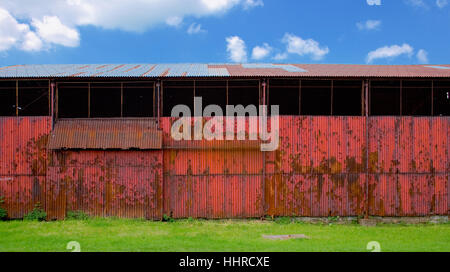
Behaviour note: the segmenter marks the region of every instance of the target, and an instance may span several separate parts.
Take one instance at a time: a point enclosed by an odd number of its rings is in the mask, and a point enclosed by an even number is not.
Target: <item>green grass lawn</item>
[[[371,241],[379,241],[382,251],[450,251],[450,224],[396,225],[380,225],[376,227],[365,227],[357,225],[316,225],[304,223],[279,223],[271,221],[250,220],[246,221],[230,221],[183,220],[172,222],[155,222],[142,220],[112,219],[88,219],[90,220],[45,222],[18,221],[0,222],[0,251],[67,251],[66,246],[69,241],[79,241],[82,251],[241,251],[360,251],[365,252],[367,243]],[[301,239],[278,241],[269,240],[262,238],[263,234],[271,235],[292,234],[304,234],[310,237],[310,240]]]

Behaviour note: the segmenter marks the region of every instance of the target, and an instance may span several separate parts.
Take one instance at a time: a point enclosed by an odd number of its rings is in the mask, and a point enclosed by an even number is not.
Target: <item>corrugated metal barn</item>
[[[450,139],[450,65],[414,65],[392,66],[304,64],[93,64],[87,65],[19,65],[0,68],[0,193],[10,218],[21,218],[39,202],[46,211],[49,219],[63,219],[68,211],[82,210],[90,215],[159,219],[165,214],[178,218],[256,218],[266,216],[412,216],[449,215],[450,171],[449,147]],[[260,151],[260,141],[214,140],[175,141],[169,130],[177,118],[170,115],[174,105],[186,104],[194,111],[194,97],[202,97],[204,105],[280,105],[279,149],[267,152]],[[248,136],[252,131],[248,124],[245,129]],[[246,123],[251,121],[252,116],[246,116]]]

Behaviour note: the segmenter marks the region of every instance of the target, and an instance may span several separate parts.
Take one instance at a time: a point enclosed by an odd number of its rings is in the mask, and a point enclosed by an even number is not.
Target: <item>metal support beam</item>
[[[365,164],[366,172],[365,199],[365,218],[368,219],[369,215],[369,112],[368,108],[369,86],[369,81],[367,78],[364,82],[364,97],[365,119],[365,128],[366,148],[365,152],[366,160]]]

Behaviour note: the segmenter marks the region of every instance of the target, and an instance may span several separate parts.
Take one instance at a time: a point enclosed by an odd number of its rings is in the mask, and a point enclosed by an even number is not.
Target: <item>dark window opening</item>
[[[450,116],[450,81],[435,81],[434,83],[433,100],[434,104],[433,106],[433,110],[434,116]]]
[[[121,85],[117,83],[92,83],[90,89],[90,117],[96,118],[113,117],[121,117]]]
[[[170,118],[173,107],[180,104],[188,106],[191,112],[191,115],[193,115],[194,106],[193,102],[194,98],[194,81],[163,81],[163,116]]]
[[[19,93],[18,98],[18,112],[19,116],[49,116],[49,86],[48,81],[18,81],[18,89]]]
[[[16,114],[16,81],[0,81],[0,116],[15,116]]]
[[[275,105],[279,105],[279,115],[299,115],[300,106],[300,102],[299,98],[300,94],[300,80],[269,80],[268,98],[269,106]]]
[[[301,85],[301,115],[331,115],[331,81],[327,80],[302,80]]]
[[[228,105],[234,105],[232,106],[243,105],[245,108],[249,105],[254,105],[258,111],[259,105],[259,81],[244,81],[236,80],[234,81],[229,81],[228,86],[229,86],[228,91]]]
[[[431,81],[403,81],[402,96],[402,115],[411,116],[431,116],[431,101],[432,85]]]
[[[333,115],[342,116],[362,116],[362,96],[361,98],[362,90],[362,81],[333,81]]]
[[[58,85],[58,118],[88,118],[88,84],[86,83],[68,84],[70,83],[63,83]]]
[[[209,105],[216,105],[220,106],[225,116],[226,106],[227,104],[226,81],[196,81],[196,85],[195,94],[196,97],[202,97],[202,103],[203,108]]]
[[[370,98],[370,114],[375,116],[388,115],[400,115],[400,81],[371,81]]]
[[[123,83],[123,117],[152,117],[154,116],[153,112],[154,108],[153,104],[154,98],[154,85],[151,81],[150,83]]]

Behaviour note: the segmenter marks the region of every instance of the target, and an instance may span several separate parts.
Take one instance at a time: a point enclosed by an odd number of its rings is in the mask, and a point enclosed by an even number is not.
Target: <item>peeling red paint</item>
[[[202,140],[195,143],[173,141],[170,137],[171,118],[161,118],[163,150],[47,150],[47,141],[51,128],[51,117],[0,117],[0,195],[5,197],[5,206],[11,218],[21,218],[39,201],[47,212],[49,219],[62,219],[69,210],[82,210],[91,215],[159,219],[165,214],[178,218],[190,217],[203,218],[237,218],[260,217],[267,215],[280,216],[348,216],[363,215],[368,206],[369,215],[384,216],[406,216],[449,215],[449,133],[450,119],[446,117],[370,117],[367,129],[365,117],[341,117],[281,116],[280,121],[280,147],[277,151],[264,153],[259,150],[259,142],[225,141],[221,143]],[[369,193],[366,199],[366,185]],[[366,143],[366,131],[369,136]]]

